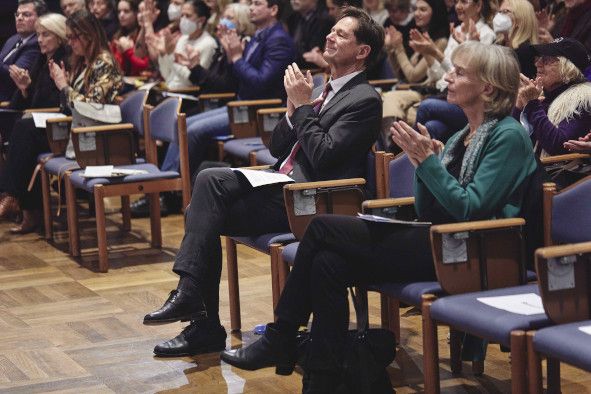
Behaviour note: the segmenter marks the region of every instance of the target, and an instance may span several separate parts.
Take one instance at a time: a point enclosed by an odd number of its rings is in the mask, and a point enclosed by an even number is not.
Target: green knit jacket
[[[534,172],[536,165],[531,141],[522,126],[513,117],[507,117],[495,124],[476,161],[474,179],[464,187],[442,166],[437,156],[431,155],[417,167],[415,175],[415,207],[420,218],[428,219],[433,209],[444,209],[448,216],[459,222],[464,221],[515,217],[519,216],[525,195],[528,176]]]

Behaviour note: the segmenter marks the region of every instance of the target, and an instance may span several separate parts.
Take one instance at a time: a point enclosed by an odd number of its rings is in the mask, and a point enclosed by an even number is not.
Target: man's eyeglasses
[[[29,18],[35,15],[31,12],[20,12],[18,11],[14,13],[15,18],[19,18],[21,15],[24,18]]]

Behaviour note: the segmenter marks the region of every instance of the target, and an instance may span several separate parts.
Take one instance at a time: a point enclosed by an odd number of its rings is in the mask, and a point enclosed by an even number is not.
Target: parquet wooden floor
[[[119,217],[114,204],[107,219],[111,268],[108,274],[95,273],[96,253],[94,222],[82,217],[82,259],[74,260],[66,254],[67,234],[58,230],[54,242],[48,243],[38,234],[14,237],[8,233],[9,222],[0,222],[0,391],[15,393],[107,393],[181,392],[202,393],[296,393],[301,391],[301,376],[297,373],[287,377],[276,376],[271,368],[249,373],[221,364],[217,354],[202,355],[193,358],[159,359],[152,356],[153,345],[179,334],[181,324],[148,327],[141,324],[142,316],[160,305],[178,280],[170,268],[183,233],[183,221],[180,215],[163,218],[163,249],[149,249],[149,223],[148,219],[132,220],[133,231],[125,234],[118,229]],[[242,303],[243,341],[248,344],[255,339],[251,331],[255,325],[272,320],[269,257],[239,246],[239,268]],[[506,393],[510,388],[508,355],[498,350],[498,346],[490,346],[484,377],[472,377],[467,364],[463,376],[453,377],[449,370],[445,328],[441,328],[442,388],[443,393]],[[397,361],[389,369],[392,383],[398,393],[422,392],[420,316],[406,309],[402,321],[402,342]],[[591,392],[591,374],[563,366],[563,393]],[[227,287],[224,268],[220,293],[222,322],[229,327]],[[377,325],[379,317],[379,300],[375,295],[370,297],[371,323]],[[228,337],[228,346],[239,346],[242,338],[235,334]]]

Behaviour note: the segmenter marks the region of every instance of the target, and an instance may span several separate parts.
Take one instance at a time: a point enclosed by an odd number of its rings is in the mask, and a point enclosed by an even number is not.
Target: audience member
[[[534,78],[536,73],[534,54],[530,46],[538,43],[538,25],[532,4],[527,0],[504,0],[493,20],[493,28],[498,37],[496,43],[507,46],[515,50],[520,65],[521,73],[530,78]]]
[[[292,0],[291,4],[294,12],[289,17],[287,21],[288,30],[296,46],[296,63],[302,68],[313,68],[317,66],[313,63],[307,62],[302,56],[315,48],[324,48],[326,36],[329,32],[334,22],[328,15],[326,10],[320,7],[317,0]]]
[[[412,54],[412,50],[409,45],[409,36],[410,30],[416,27],[414,23],[414,16],[411,7],[411,0],[385,0],[385,8],[388,12],[389,18],[384,22],[383,26],[386,28],[393,26],[400,32],[402,33],[402,40],[406,51],[409,56]]]
[[[463,23],[455,28],[450,26],[451,33],[444,52],[440,51],[428,35],[413,35],[413,48],[424,55],[430,65],[429,76],[433,80],[437,79],[436,88],[444,95],[447,83],[444,77],[445,73],[451,69],[451,55],[457,46],[461,43],[468,40],[477,40],[485,44],[491,44],[496,38],[494,33],[487,23],[491,18],[491,0],[457,0],[455,7],[459,20]],[[456,105],[448,103],[443,98],[428,98],[422,101],[417,111],[416,120],[426,126],[432,136],[445,142],[455,130],[462,128],[466,123],[467,119],[463,111]]]
[[[536,154],[543,156],[562,154],[567,152],[563,144],[570,140],[575,140],[585,135],[591,128],[591,83],[586,81],[582,71],[591,64],[588,50],[579,42],[570,38],[560,38],[552,43],[531,46],[537,57],[536,63],[537,73],[535,81],[522,76],[514,116],[519,118],[529,132],[535,144]]]
[[[43,0],[19,0],[17,11],[15,12],[16,34],[7,39],[0,53],[0,101],[5,101],[10,99],[16,89],[14,82],[9,74],[9,66],[14,64],[23,69],[29,70],[36,61],[39,55],[39,48],[35,31],[35,25],[37,18],[47,12],[47,6]]]
[[[114,34],[119,28],[116,12],[114,5],[114,0],[89,0],[88,4],[88,8],[93,15],[99,20],[101,25],[104,30],[108,40],[112,40]]]
[[[389,16],[389,12],[384,6],[384,0],[363,0],[363,7],[366,12],[381,26],[383,26]]]
[[[328,36],[324,55],[331,66],[331,79],[325,88],[316,90],[314,94],[325,92],[311,103],[313,83],[310,72],[303,74],[294,62],[284,73],[284,83],[287,94],[287,115],[274,130],[270,144],[271,153],[279,159],[273,170],[289,174],[297,182],[364,176],[366,169],[367,155],[377,135],[381,116],[381,100],[378,94],[366,81],[363,70],[383,46],[383,30],[362,10],[352,8],[345,11]],[[219,321],[219,286],[221,270],[221,255],[220,234],[235,235],[249,235],[289,231],[283,198],[282,185],[276,184],[253,188],[240,173],[227,168],[202,170],[197,176],[190,206],[187,212],[186,231],[173,270],[181,276],[179,284],[161,309],[145,316],[144,324],[158,324],[184,320],[194,321],[175,338],[157,346],[154,350],[157,355],[168,356],[188,355],[224,349],[226,334]]]
[[[170,22],[176,22],[180,21],[182,14],[182,5],[183,5],[185,1],[183,0],[171,0],[168,6],[167,11],[167,15]]]
[[[86,8],[86,1],[84,0],[61,0],[60,3],[61,8],[63,13],[66,17],[70,17],[74,12]]]
[[[295,262],[275,311],[277,323],[269,323],[263,336],[249,347],[222,352],[222,360],[237,367],[250,370],[273,366],[286,375],[293,370],[296,359],[296,336],[299,326],[306,325],[313,313],[311,339],[307,348],[304,393],[322,393],[337,392],[343,378],[343,364],[349,319],[347,287],[380,283],[436,280],[429,238],[429,226],[404,226],[366,221],[359,218],[324,214],[311,222],[299,246]],[[436,223],[520,216],[529,181],[536,168],[531,143],[521,126],[510,115],[519,82],[519,69],[516,59],[507,48],[469,41],[457,47],[451,59],[453,65],[446,78],[449,85],[448,100],[460,106],[469,118],[468,125],[453,135],[443,151],[441,160],[437,157],[442,148],[439,142],[431,139],[423,125],[416,131],[403,122],[395,122],[392,129],[393,140],[405,151],[415,168],[415,208],[421,220]]]
[[[37,162],[37,156],[44,152],[48,152],[49,148],[44,128],[36,128],[34,121],[30,116],[16,121],[9,142],[9,149],[5,166],[0,176],[0,189],[7,192],[0,201],[0,218],[7,218],[22,209],[23,215],[21,223],[15,227],[10,228],[10,232],[23,234],[34,231],[41,222],[41,195],[37,181],[31,191],[27,190],[29,182]],[[29,70],[14,65],[10,65],[10,75],[18,89],[11,101],[11,108],[16,109],[57,107],[60,103],[59,91],[51,79],[48,66],[50,60],[59,64],[64,60],[66,36],[66,18],[59,14],[45,14],[37,19],[35,26],[41,54]]]
[[[210,15],[209,9],[202,0],[189,0],[182,5],[182,14],[179,25],[181,35],[174,46],[170,45],[165,34],[163,37],[163,42],[160,48],[160,55],[158,59],[159,70],[168,88],[182,88],[192,86],[189,79],[190,71],[188,68],[177,61],[179,54],[184,54],[188,47],[199,51],[201,67],[208,68],[212,62],[217,45],[216,41],[205,29],[206,23]]]
[[[142,58],[146,56],[156,65],[160,53],[159,49],[163,44],[160,32],[166,28],[158,29],[156,25],[160,15],[160,10],[154,0],[146,0],[140,2],[138,6],[138,21],[140,28],[136,39],[135,48],[135,56]],[[172,0],[168,7],[168,12],[175,17],[177,16],[177,6],[178,8],[178,19],[172,19],[176,25],[178,31],[178,22],[184,0]],[[176,37],[173,44],[176,44],[177,37]],[[175,2],[181,2],[180,6]]]
[[[117,7],[118,11],[119,29],[114,35],[110,44],[110,48],[124,75],[129,75],[136,76],[141,74],[141,72],[147,69],[149,65],[149,60],[148,56],[138,57],[135,52],[135,41],[139,32],[138,17],[138,0],[119,0]]]
[[[547,43],[552,41],[554,37],[568,37],[576,39],[584,45],[589,50],[591,50],[591,1],[587,0],[564,0],[564,11],[554,18],[552,14],[545,11],[538,13],[540,24],[540,40]]]
[[[207,20],[206,29],[211,35],[215,33],[223,12],[227,5],[231,3],[231,0],[204,0],[206,4],[210,10],[210,16]]]

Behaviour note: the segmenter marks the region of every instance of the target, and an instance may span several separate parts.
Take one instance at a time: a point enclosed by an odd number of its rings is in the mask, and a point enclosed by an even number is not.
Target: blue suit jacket
[[[283,28],[279,22],[272,26],[256,33],[246,47],[242,58],[233,64],[233,71],[239,83],[238,94],[240,99],[286,98],[283,82],[284,72],[288,65],[295,61],[296,54],[293,40]],[[255,45],[254,49],[250,48]]]
[[[0,52],[0,101],[10,100],[16,88],[15,84],[9,74],[8,70],[10,65],[15,64],[20,67],[29,70],[36,61],[40,53],[36,34],[31,37],[27,42],[22,45],[4,62],[4,59],[9,52],[14,48],[20,37],[17,33],[8,39]]]

